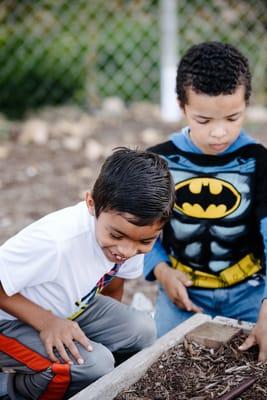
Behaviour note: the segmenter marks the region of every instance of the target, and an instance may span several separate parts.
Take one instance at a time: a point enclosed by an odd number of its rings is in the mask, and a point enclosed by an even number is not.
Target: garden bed
[[[203,314],[196,314],[159,339],[151,346],[141,351],[114,369],[113,371],[99,379],[95,382],[71,398],[73,400],[113,400],[119,393],[128,388],[142,377],[150,366],[159,359],[160,356],[178,343],[182,342],[185,335],[191,331],[196,327],[207,321],[211,321],[211,317]]]
[[[244,340],[246,336],[242,331],[237,334],[227,343],[221,345],[216,349],[208,347],[193,341],[191,343],[184,339],[183,343],[178,344],[167,351],[151,366],[140,380],[116,397],[115,400],[211,400],[221,400],[239,399],[246,400],[266,400],[267,396],[267,364],[262,364],[257,361],[258,353],[258,349],[254,347],[250,351],[242,352],[238,351],[238,347]]]
[[[242,333],[247,334],[253,325],[217,316],[213,321],[209,316],[202,314],[196,314],[156,341],[154,345],[140,352],[116,368],[111,372],[75,395],[71,400],[110,400],[114,399],[121,400],[177,400],[202,400],[219,399],[218,395],[223,395],[229,389],[234,388],[234,384],[243,384],[248,378],[257,377],[257,397],[239,397],[237,398],[258,400],[267,398],[264,392],[267,382],[265,377],[267,370],[257,363],[255,350],[241,354],[236,348],[239,342],[224,347],[219,343],[226,343],[230,336],[242,341],[242,338],[235,338],[242,328]],[[199,344],[208,343],[213,347],[205,350],[198,344],[192,343],[197,335]],[[198,361],[205,353],[208,359],[203,361],[204,367],[203,371]],[[220,377],[216,378],[216,370],[227,376],[224,381]],[[230,361],[231,352],[237,356],[237,365],[234,365],[234,360]],[[173,370],[180,375],[180,381],[175,383],[175,377]],[[166,372],[165,362],[171,366],[171,372]],[[212,329],[201,328],[208,322]],[[173,393],[168,392],[172,386],[174,387]],[[175,365],[177,356],[180,364]],[[207,397],[207,390],[210,390],[210,397]],[[182,390],[190,390],[182,395]],[[219,386],[221,382],[227,386]],[[208,381],[213,376],[213,381]],[[255,384],[251,390],[255,390]],[[150,392],[151,388],[155,392]]]

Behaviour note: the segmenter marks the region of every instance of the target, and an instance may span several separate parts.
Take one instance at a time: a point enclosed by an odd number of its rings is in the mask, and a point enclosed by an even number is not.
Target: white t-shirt
[[[78,311],[77,304],[93,290],[100,278],[113,268],[114,264],[106,258],[95,237],[95,218],[90,215],[85,202],[81,202],[74,206],[54,212],[35,222],[24,229],[5,243],[0,248],[0,280],[7,295],[11,296],[16,293],[20,293],[32,301],[60,317],[66,318]],[[135,278],[141,275],[143,268],[143,255],[137,255],[123,263],[116,275],[122,278],[129,279]],[[14,317],[0,310],[0,319],[15,319]]]

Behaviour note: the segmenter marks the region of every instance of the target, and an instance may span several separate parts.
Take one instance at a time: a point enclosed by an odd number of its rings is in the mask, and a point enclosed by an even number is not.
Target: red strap
[[[70,381],[70,365],[68,364],[52,364],[52,371],[54,372],[54,376],[52,380],[50,382],[45,392],[41,395],[40,400],[56,400],[63,399],[63,397],[65,393],[68,388]]]
[[[51,361],[39,354],[30,349],[15,339],[6,336],[0,333],[0,351],[1,351],[8,355],[29,368],[35,371],[41,371],[47,369],[51,365]]]
[[[39,372],[51,368],[54,375],[47,388],[45,392],[41,395],[40,400],[58,400],[62,399],[69,385],[70,381],[70,364],[59,364],[53,363],[46,358],[30,349],[15,339],[6,336],[0,333],[0,351],[1,351],[34,371]]]

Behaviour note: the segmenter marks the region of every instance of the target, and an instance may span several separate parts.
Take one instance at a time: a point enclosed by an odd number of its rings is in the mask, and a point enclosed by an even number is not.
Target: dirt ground
[[[169,124],[164,124],[155,117],[153,122],[147,112],[143,109],[140,117],[129,114],[98,118],[93,131],[90,135],[90,140],[94,140],[103,146],[103,153],[96,157],[85,154],[84,149],[66,149],[63,143],[63,138],[70,137],[72,132],[54,137],[49,137],[45,143],[38,144],[19,140],[23,130],[22,124],[14,132],[11,136],[11,140],[4,137],[0,143],[0,244],[24,227],[48,213],[61,208],[72,205],[82,200],[86,190],[90,190],[93,181],[107,153],[111,152],[112,148],[125,145],[135,147],[145,148],[150,145],[150,138],[160,141],[164,140],[175,128]],[[124,301],[129,303],[134,292],[140,291],[146,294],[149,298],[154,300],[157,286],[146,282],[141,278],[126,283]],[[58,112],[52,113],[48,118],[42,115],[45,121],[53,124],[53,117],[58,122]],[[77,115],[68,119],[68,111],[65,118],[69,121],[77,119]],[[142,137],[147,137],[144,141]]]
[[[148,108],[144,107],[134,111],[125,112],[119,115],[97,118],[97,122],[90,134],[90,139],[100,144],[105,151],[97,156],[85,154],[84,147],[87,135],[83,136],[83,146],[71,148],[63,144],[62,136],[48,136],[46,140],[38,144],[33,142],[19,139],[23,125],[17,124],[10,138],[5,137],[0,142],[0,245],[11,236],[30,223],[50,212],[76,203],[82,200],[85,191],[89,189],[107,152],[117,146],[128,145],[143,148],[167,139],[170,133],[179,129],[179,124],[172,124],[163,123],[157,115]],[[127,283],[124,301],[130,302],[132,296],[135,291],[140,291],[146,294],[150,299],[154,300],[156,292],[155,284],[147,283],[142,278]],[[253,125],[252,133],[259,138],[267,143],[264,126]],[[59,120],[58,114],[52,112],[48,118],[46,113],[43,118],[50,127]],[[65,110],[65,118],[69,119],[68,110]],[[76,114],[75,119],[79,122]]]

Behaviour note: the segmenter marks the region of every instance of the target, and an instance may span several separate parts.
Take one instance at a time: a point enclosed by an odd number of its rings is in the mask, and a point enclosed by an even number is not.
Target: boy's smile
[[[212,96],[201,93],[197,93],[191,89],[188,89],[188,103],[184,107],[184,113],[190,128],[190,138],[195,145],[206,154],[215,155],[224,151],[236,140],[240,133],[245,113],[246,105],[244,93],[244,86],[239,86],[236,91],[232,94]]]
[[[107,212],[101,212],[98,218],[96,218],[96,237],[97,241],[108,260],[115,263],[121,263],[138,254],[143,254],[149,252],[158,236],[163,225],[157,222],[150,226],[138,226],[130,222],[133,218],[132,214],[124,213],[119,213],[112,210]]]

